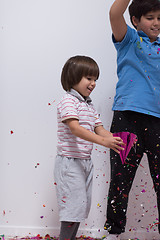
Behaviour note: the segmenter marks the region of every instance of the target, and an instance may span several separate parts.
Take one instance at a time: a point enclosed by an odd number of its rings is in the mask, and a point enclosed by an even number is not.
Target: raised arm
[[[123,15],[129,4],[130,0],[115,0],[112,6],[111,6],[109,14],[110,14],[110,20],[112,31],[116,41],[120,42],[121,41],[122,41],[127,31],[127,25],[126,23]]]

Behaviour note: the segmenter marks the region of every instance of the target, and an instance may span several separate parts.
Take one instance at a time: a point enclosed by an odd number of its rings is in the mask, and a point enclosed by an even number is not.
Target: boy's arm
[[[127,31],[127,25],[126,23],[123,15],[129,4],[130,0],[115,0],[113,4],[110,9],[109,16],[110,14],[110,20],[112,31],[116,41],[120,42],[121,41],[122,41]]]
[[[123,148],[118,145],[124,145],[122,139],[118,137],[113,137],[112,134],[108,134],[108,136],[104,134],[106,136],[101,136],[90,131],[79,125],[79,121],[76,119],[69,119],[64,122],[68,125],[73,135],[74,135],[87,141],[95,143],[106,147],[109,148],[113,149],[115,152],[119,153],[119,150],[123,150]]]
[[[96,127],[95,128],[95,133],[101,136],[106,137],[113,136],[113,134],[109,131],[108,131],[101,125]]]

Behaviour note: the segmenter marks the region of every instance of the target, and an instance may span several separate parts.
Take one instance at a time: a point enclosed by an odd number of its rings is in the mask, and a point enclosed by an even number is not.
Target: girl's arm
[[[123,15],[129,4],[130,0],[115,0],[113,4],[110,9],[109,16],[110,14],[110,20],[112,31],[116,41],[120,42],[121,41],[122,41],[127,31],[127,25],[126,23]]]
[[[76,119],[69,119],[65,121],[67,122],[66,123],[69,127],[73,135],[74,135],[87,141],[95,143],[106,147],[109,148],[113,149],[115,152],[119,153],[119,150],[123,150],[123,148],[118,145],[124,145],[124,144],[121,138],[117,137],[113,137],[111,133],[109,133],[106,129],[107,134],[101,135],[92,132],[79,125],[79,121]],[[97,128],[101,127],[99,126],[100,127],[95,127]],[[102,129],[98,130],[101,131],[101,130]]]

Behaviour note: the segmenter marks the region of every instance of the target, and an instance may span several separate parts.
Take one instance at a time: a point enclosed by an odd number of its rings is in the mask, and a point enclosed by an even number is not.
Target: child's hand
[[[105,144],[105,146],[113,150],[119,154],[120,154],[120,150],[124,150],[123,146],[125,146],[124,142],[123,141],[120,137],[114,137],[111,135],[109,136],[104,138]]]

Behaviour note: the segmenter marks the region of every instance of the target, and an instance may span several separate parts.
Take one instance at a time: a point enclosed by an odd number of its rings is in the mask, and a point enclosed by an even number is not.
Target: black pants
[[[131,111],[115,111],[114,114],[112,123],[111,128],[111,133],[126,131],[134,133],[137,135],[138,140],[136,144],[136,148],[132,147],[130,152],[124,165],[122,163],[118,154],[111,149],[110,155],[111,167],[111,179],[108,198],[107,213],[107,219],[105,225],[105,229],[109,231],[112,234],[119,234],[125,231],[126,219],[126,214],[129,194],[136,172],[144,153],[148,154],[147,155],[151,176],[153,180],[154,188],[157,196],[158,212],[160,216],[160,118],[155,117],[148,115],[135,112]],[[160,231],[160,223],[158,226]]]

